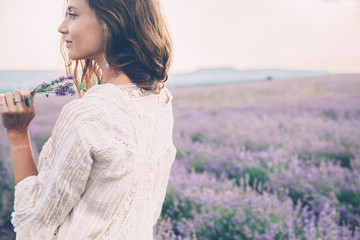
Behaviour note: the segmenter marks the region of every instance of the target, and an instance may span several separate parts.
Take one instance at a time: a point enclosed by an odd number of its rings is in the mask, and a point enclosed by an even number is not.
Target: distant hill
[[[306,77],[317,76],[325,76],[333,74],[329,72],[319,71],[309,71],[289,70],[275,69],[253,70],[244,70],[242,71],[230,68],[215,68],[213,69],[200,69],[196,71],[188,73],[180,74],[174,74],[169,77],[169,86],[178,87],[219,84],[230,83],[257,81],[271,80],[282,79],[290,79]]]
[[[313,71],[305,71],[289,70],[275,69],[253,70],[246,70],[242,71],[230,68],[214,68],[210,69],[200,69],[196,71],[188,73],[170,75],[166,85],[171,88],[182,87],[208,85],[212,85],[228,83],[232,83],[254,81],[263,81],[269,78],[273,80],[282,79],[289,79],[314,76],[325,76],[333,74],[329,72]],[[26,87],[30,89],[45,81],[49,81],[65,73],[61,72],[53,71],[0,71],[0,92],[11,91],[17,88]]]

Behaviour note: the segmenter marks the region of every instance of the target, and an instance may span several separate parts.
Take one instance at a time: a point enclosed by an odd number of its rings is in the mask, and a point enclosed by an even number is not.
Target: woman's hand
[[[25,88],[14,90],[13,94],[9,92],[5,94],[0,94],[0,107],[1,119],[4,126],[7,132],[7,134],[12,133],[25,133],[28,131],[30,123],[34,118],[36,114],[35,111],[35,106],[27,107],[24,102],[25,98],[30,96],[34,101],[34,96],[32,96],[28,88]]]
[[[35,108],[33,104],[33,98],[28,88],[23,88],[20,90],[16,89],[13,93],[9,92],[5,94],[0,94],[0,109],[1,119],[6,131],[8,139],[10,144],[16,183],[18,183],[25,178],[29,176],[37,175],[38,173],[34,159],[31,146],[31,140],[29,134],[29,128],[30,122],[35,118]],[[28,104],[30,107],[26,106],[24,99]],[[29,105],[29,99],[31,100]],[[27,97],[31,98],[26,99]]]

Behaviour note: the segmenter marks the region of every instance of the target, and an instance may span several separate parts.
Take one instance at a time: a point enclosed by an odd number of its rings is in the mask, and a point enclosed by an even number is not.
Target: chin
[[[76,54],[69,52],[68,51],[68,56],[71,60],[75,61],[76,60],[84,60],[86,59],[95,60],[94,56],[92,55],[82,55]]]
[[[72,61],[73,59],[73,61],[86,59],[86,57],[79,56],[75,55],[69,53],[68,56]]]

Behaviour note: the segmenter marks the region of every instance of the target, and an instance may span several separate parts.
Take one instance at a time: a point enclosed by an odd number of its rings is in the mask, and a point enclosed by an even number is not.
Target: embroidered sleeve
[[[64,220],[71,210],[77,203],[85,188],[93,162],[92,155],[92,139],[102,131],[101,126],[91,123],[85,124],[84,117],[90,108],[81,104],[81,101],[75,100],[66,105],[63,109],[53,131],[52,136],[44,146],[39,158],[39,172],[38,176],[31,176],[24,179],[15,186],[15,200],[14,211],[12,214],[12,222],[17,233],[18,239],[51,239],[55,230]]]

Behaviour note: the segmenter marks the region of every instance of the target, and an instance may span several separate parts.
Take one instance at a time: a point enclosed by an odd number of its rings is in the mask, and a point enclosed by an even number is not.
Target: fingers
[[[35,96],[31,95],[31,91],[30,90],[26,88],[22,88],[21,91],[22,96],[24,101],[23,100],[23,105],[27,110],[29,109],[33,109],[34,107],[33,103],[34,101],[34,97]]]
[[[15,90],[13,93],[9,92],[5,94],[0,94],[0,110],[1,120],[4,127],[9,131],[15,130],[16,131],[24,131],[28,129],[29,125],[36,115],[35,111],[35,107],[32,103],[33,99],[28,89],[22,89],[20,90]],[[30,97],[32,106],[28,108],[24,103],[24,100],[29,99]]]
[[[0,111],[3,112],[3,110],[7,108],[6,100],[5,98],[5,94],[2,94],[1,92],[0,97]]]
[[[26,88],[22,88],[21,90],[17,89],[18,90],[14,90],[13,95],[10,91],[5,94],[0,94],[0,111],[3,112],[20,112],[32,110],[34,108],[33,103],[33,98],[34,98],[31,94],[30,90]]]
[[[5,94],[6,104],[8,111],[13,112],[15,112],[17,109],[14,102],[13,94],[10,92],[8,92]]]
[[[29,97],[31,94],[30,90],[26,88],[22,88],[21,91],[23,98]]]
[[[21,91],[17,89],[18,90],[14,90],[13,94],[14,98],[12,99],[14,99],[13,103],[14,103],[15,108],[17,108],[18,112],[20,112],[24,110],[24,107],[22,103],[23,99],[22,93]]]

